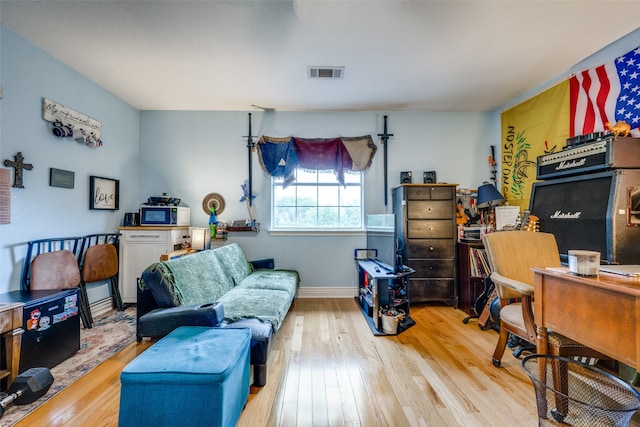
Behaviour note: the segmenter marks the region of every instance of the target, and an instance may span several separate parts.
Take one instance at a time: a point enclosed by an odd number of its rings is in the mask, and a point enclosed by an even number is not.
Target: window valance
[[[299,167],[314,170],[333,170],[339,183],[344,185],[344,171],[365,171],[370,167],[377,148],[370,135],[355,137],[321,138],[273,137],[262,135],[257,144],[259,161],[264,171],[272,177],[284,177],[285,185],[292,182],[294,170]]]

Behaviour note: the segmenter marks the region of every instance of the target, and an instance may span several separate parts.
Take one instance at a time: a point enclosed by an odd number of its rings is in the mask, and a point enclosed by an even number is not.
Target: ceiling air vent
[[[320,67],[317,66],[313,67],[308,67],[308,78],[321,78],[338,79],[342,79],[344,72],[345,66],[337,67]]]

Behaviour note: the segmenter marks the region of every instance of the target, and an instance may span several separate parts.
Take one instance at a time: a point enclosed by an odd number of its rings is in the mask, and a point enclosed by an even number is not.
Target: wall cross
[[[15,161],[4,160],[4,165],[8,167],[12,167],[15,169],[14,174],[14,182],[12,186],[16,188],[24,188],[23,183],[23,169],[32,170],[33,165],[28,163],[24,163],[24,158],[21,152],[18,152],[14,157]]]

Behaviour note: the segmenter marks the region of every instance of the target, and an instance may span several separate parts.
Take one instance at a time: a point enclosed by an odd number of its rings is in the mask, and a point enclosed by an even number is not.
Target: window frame
[[[331,173],[332,171],[324,170],[312,171],[317,173],[315,182],[298,182],[297,179],[286,187],[312,187],[316,189],[316,195],[320,187],[337,187],[338,191],[337,207],[339,211],[341,207],[340,200],[340,193],[344,187],[359,187],[359,211],[360,225],[352,227],[342,226],[328,226],[324,227],[317,224],[314,226],[277,226],[275,221],[276,217],[276,206],[275,202],[276,192],[276,187],[282,187],[283,177],[271,177],[270,182],[271,193],[270,198],[270,210],[271,214],[269,231],[275,234],[279,233],[320,234],[361,234],[365,228],[364,202],[365,186],[364,171],[345,171],[345,176],[350,175],[359,175],[359,182],[355,183],[346,179],[344,186],[337,181],[333,182],[326,182],[320,179],[319,173]],[[298,171],[304,171],[306,168],[296,168],[295,173],[296,179]],[[315,209],[323,206],[318,203],[318,197],[316,200]],[[297,197],[294,207],[298,209]]]

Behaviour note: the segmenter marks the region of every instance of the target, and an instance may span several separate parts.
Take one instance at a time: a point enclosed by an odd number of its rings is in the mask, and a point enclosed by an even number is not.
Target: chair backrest
[[[80,284],[80,273],[75,254],[69,250],[60,250],[52,252],[42,253],[36,256],[31,263],[30,273],[31,273],[29,289],[33,290],[54,289],[62,289],[76,287]]]
[[[99,244],[88,247],[84,254],[84,259],[82,269],[82,281],[85,283],[90,283],[111,278],[118,274],[118,255],[114,245],[107,243],[105,244]]]
[[[83,237],[62,237],[60,238],[52,238],[35,240],[27,243],[27,252],[23,264],[20,281],[22,290],[27,290],[31,289],[32,271],[32,264],[36,258],[42,254],[66,250],[72,253],[76,259],[76,269],[78,264],[77,260],[79,255],[80,243]],[[47,257],[40,260],[43,264]],[[51,257],[49,262],[54,262]],[[69,258],[65,255],[61,257]],[[67,260],[62,262],[69,262],[68,258]]]
[[[113,246],[113,250],[104,248],[101,256],[108,252],[109,260],[113,260],[112,255],[115,250],[115,273],[104,278],[113,277],[118,271],[118,258],[117,253],[120,240],[120,233],[101,233],[99,234],[92,234],[82,237],[57,237],[46,239],[34,240],[27,243],[27,253],[24,260],[20,277],[20,285],[22,290],[39,289],[60,289],[60,287],[74,287],[80,284],[80,271],[84,269],[86,253],[90,247],[103,244]],[[38,269],[36,273],[38,281],[34,288],[33,283],[34,262]],[[108,272],[112,271],[114,267],[110,265],[101,267]],[[68,253],[63,252],[71,252],[71,258]],[[91,282],[85,279],[85,283]],[[70,261],[73,256],[74,262]],[[56,255],[47,255],[51,253]]]
[[[119,245],[119,238],[122,233],[100,233],[94,234],[87,235],[81,238],[82,240],[78,254],[78,261],[81,268],[82,268],[84,261],[84,257],[88,248],[94,245],[103,244],[111,244],[115,247],[117,252]]]
[[[530,269],[534,267],[557,267],[561,265],[558,247],[554,235],[549,233],[521,231],[502,231],[483,235],[483,242],[493,271],[506,277],[534,286],[534,274]]]

